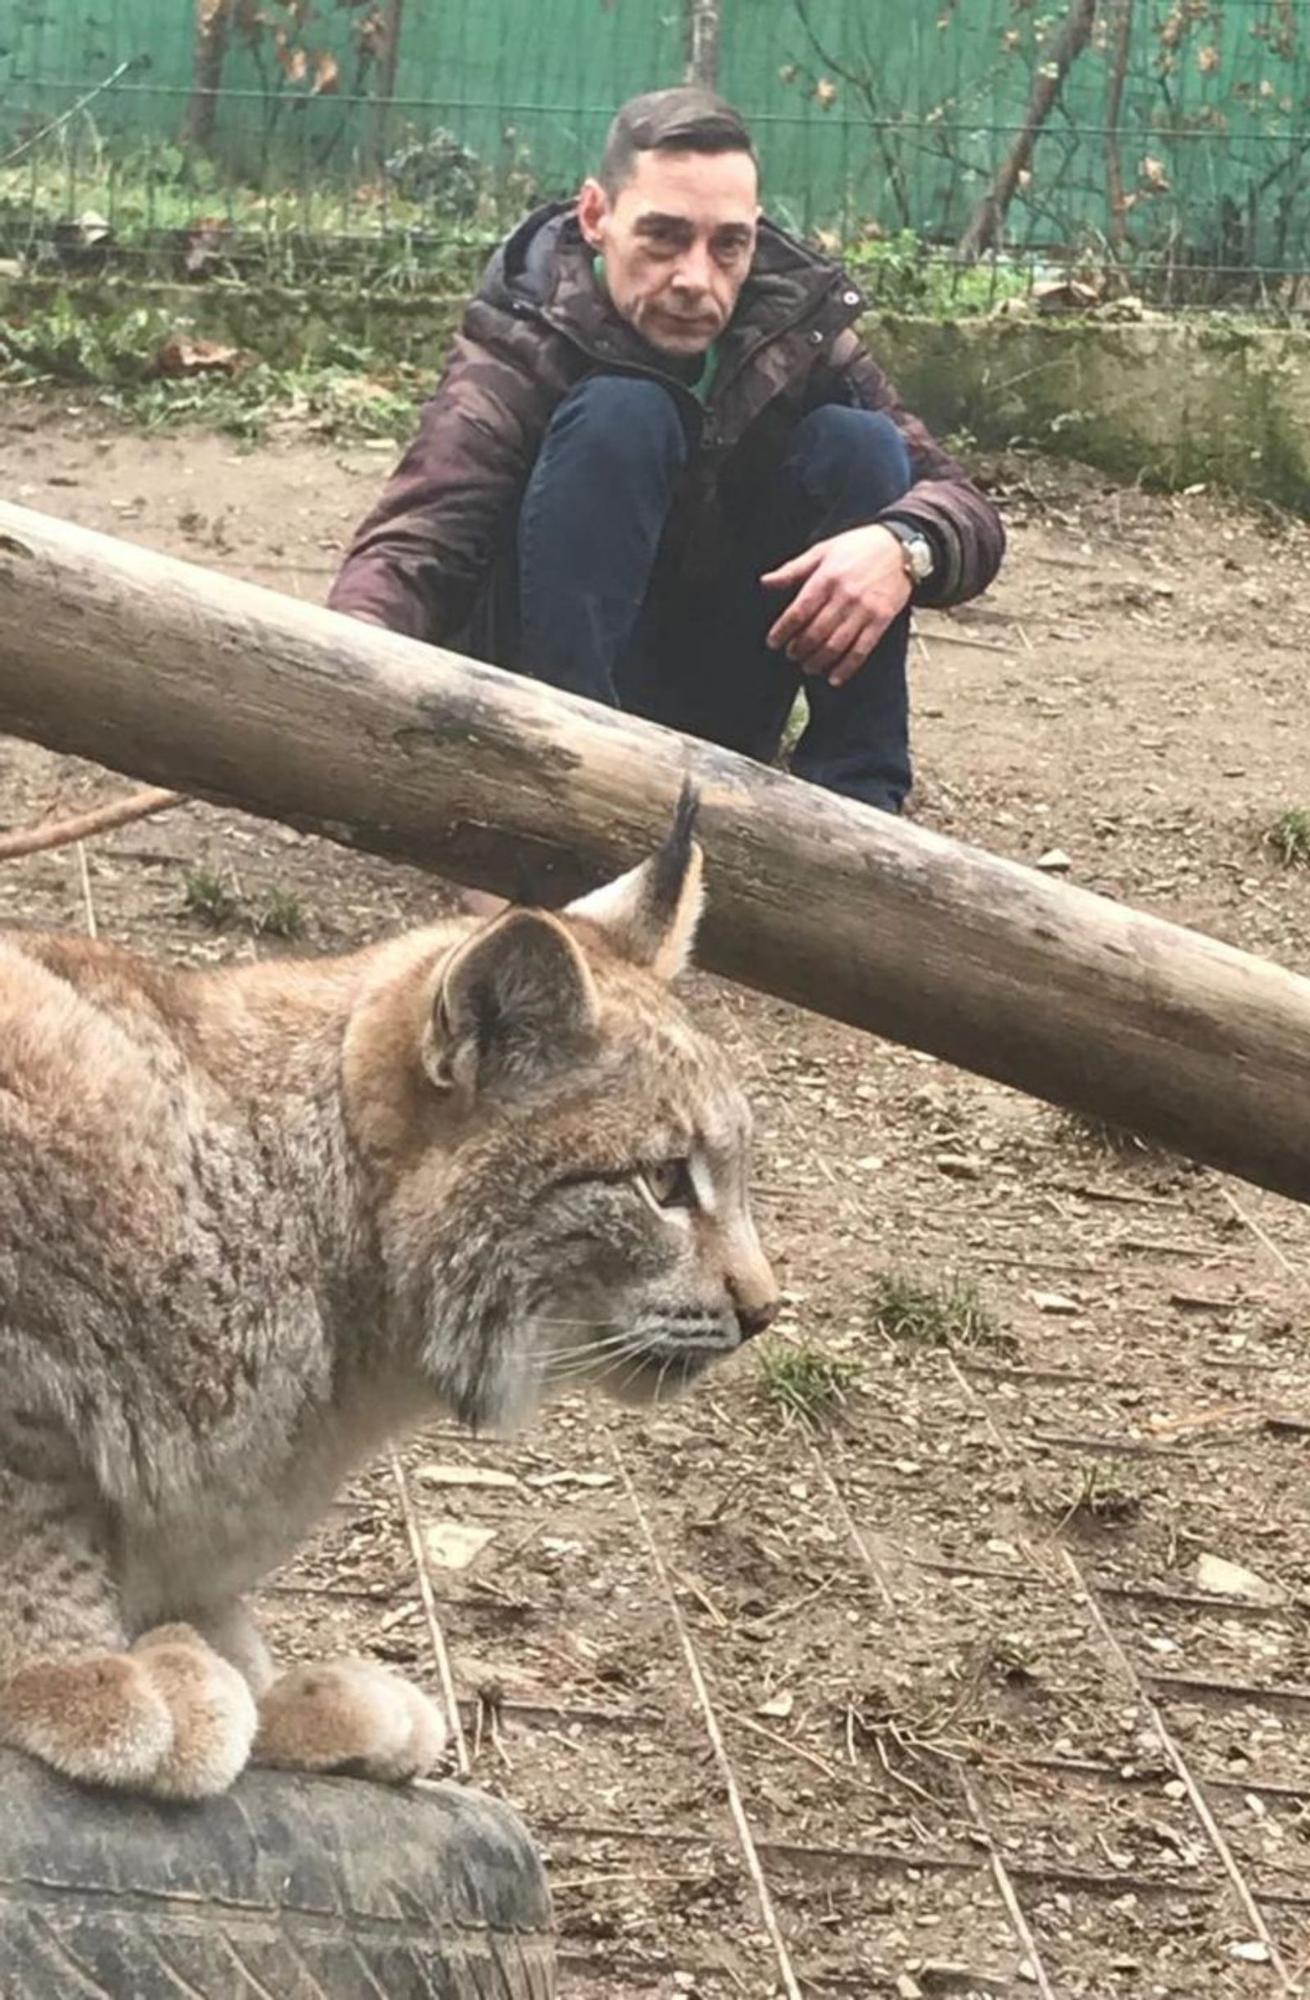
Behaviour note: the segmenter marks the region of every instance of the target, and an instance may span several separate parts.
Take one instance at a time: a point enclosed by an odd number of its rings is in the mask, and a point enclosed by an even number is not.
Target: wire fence
[[[256,275],[292,282],[334,273],[376,287],[459,286],[497,234],[536,200],[569,193],[598,157],[609,116],[626,96],[682,76],[687,44],[687,0],[448,0],[438,9],[396,0],[67,0],[0,0],[0,255],[38,269],[138,268],[185,278]],[[1167,305],[1310,312],[1310,0],[720,0],[716,80],[752,121],[764,156],[768,208],[783,222],[856,259],[900,298],[981,302],[1038,275],[1080,269]],[[982,271],[957,256],[969,243],[990,252]],[[989,200],[995,226],[978,233]]]

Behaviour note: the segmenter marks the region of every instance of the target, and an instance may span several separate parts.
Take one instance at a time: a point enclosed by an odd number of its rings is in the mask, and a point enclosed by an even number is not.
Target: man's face
[[[604,258],[606,285],[616,308],[652,346],[671,354],[691,355],[705,351],[723,331],[731,316],[754,255],[758,215],[758,182],[755,164],[746,152],[708,153],[648,151],[637,154],[634,175],[612,200],[594,179],[583,184],[577,215],[585,238]]]

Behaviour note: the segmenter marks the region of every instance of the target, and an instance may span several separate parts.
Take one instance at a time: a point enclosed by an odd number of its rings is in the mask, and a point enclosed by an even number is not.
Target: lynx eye
[[[689,1208],[696,1206],[697,1200],[688,1159],[675,1159],[648,1166],[640,1171],[636,1177],[638,1186],[655,1207],[662,1209]]]

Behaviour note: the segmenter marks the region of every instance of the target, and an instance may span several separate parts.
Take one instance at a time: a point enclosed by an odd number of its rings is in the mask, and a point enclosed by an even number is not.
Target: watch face
[[[931,546],[924,537],[916,537],[907,542],[906,548],[911,574],[915,581],[920,582],[927,580],[932,574],[934,562]]]

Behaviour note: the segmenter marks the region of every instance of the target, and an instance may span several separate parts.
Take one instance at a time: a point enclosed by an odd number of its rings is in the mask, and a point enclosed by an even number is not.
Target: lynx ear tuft
[[[703,853],[693,836],[700,798],[689,781],[680,795],[671,831],[657,853],[634,869],[570,905],[564,913],[597,926],[620,955],[670,981],[689,963],[703,904]]]

